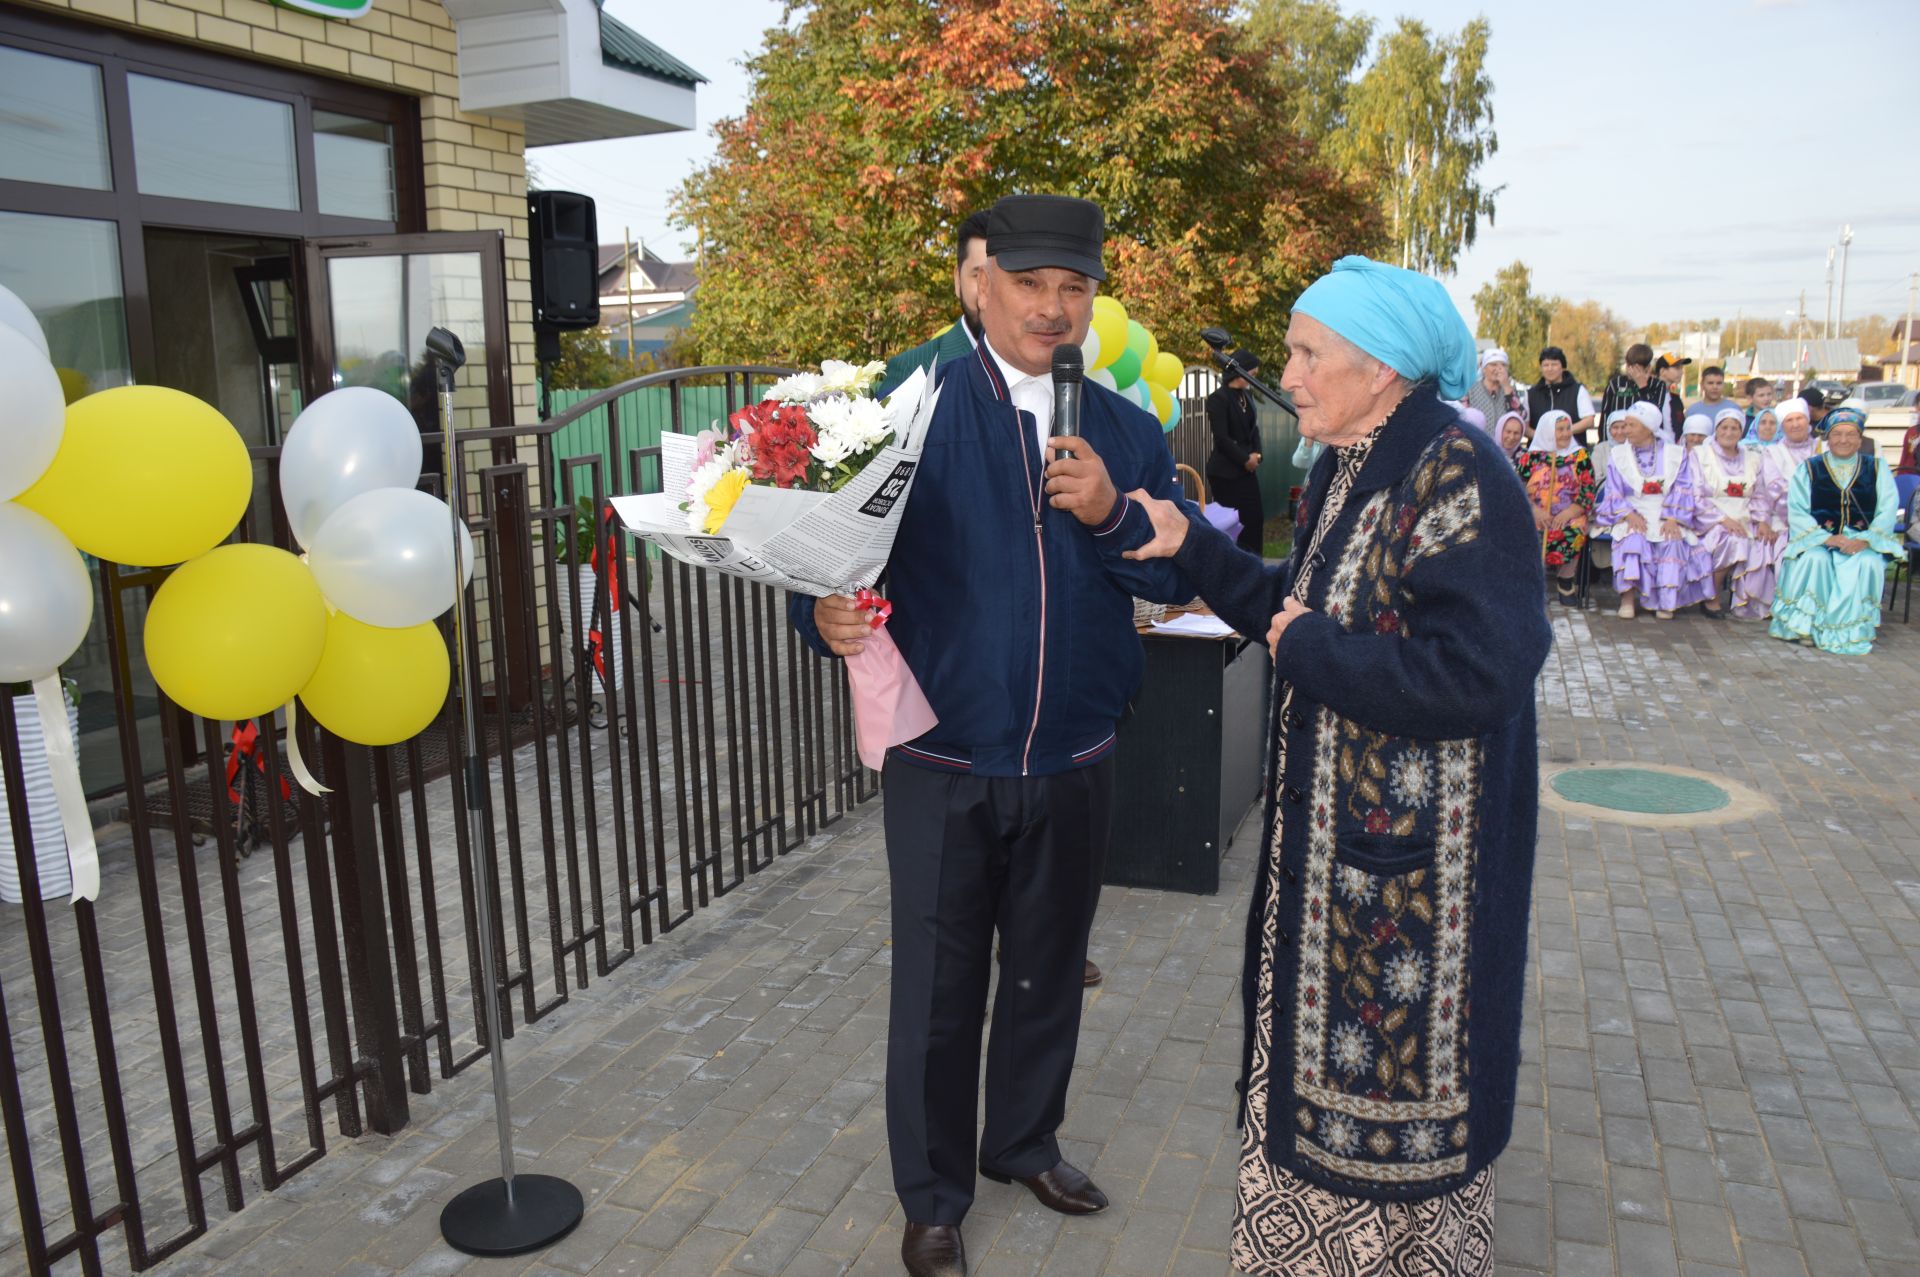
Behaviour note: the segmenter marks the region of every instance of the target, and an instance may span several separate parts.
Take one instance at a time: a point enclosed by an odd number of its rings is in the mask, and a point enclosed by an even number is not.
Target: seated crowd
[[[1592,538],[1593,563],[1610,567],[1623,620],[1646,608],[1661,620],[1696,604],[1707,616],[1767,620],[1775,637],[1849,655],[1869,651],[1878,626],[1887,561],[1907,554],[1894,532],[1901,502],[1892,466],[1865,448],[1865,415],[1850,405],[1829,409],[1817,390],[1775,404],[1773,382],[1751,379],[1745,406],[1725,397],[1722,370],[1705,369],[1702,400],[1687,407],[1663,372],[1684,362],[1641,345],[1628,349],[1625,372],[1609,380],[1597,409],[1587,389],[1566,375],[1565,357],[1557,347],[1541,352],[1541,381],[1524,388],[1510,381],[1507,354],[1496,348],[1482,354],[1482,376],[1458,407],[1463,418],[1488,430],[1512,460],[1533,501],[1546,570],[1562,603],[1576,600],[1576,569]],[[1899,470],[1911,473],[1914,433],[1909,431]],[[1598,424],[1604,436],[1590,448],[1585,435]]]

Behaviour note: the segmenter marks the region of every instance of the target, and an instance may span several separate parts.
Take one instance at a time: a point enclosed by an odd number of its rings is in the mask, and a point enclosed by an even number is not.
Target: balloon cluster
[[[237,720],[266,715],[298,696],[318,721],[345,739],[371,745],[396,743],[424,729],[443,707],[450,678],[446,647],[432,621],[454,603],[451,514],[444,502],[414,489],[423,459],[419,433],[407,409],[384,391],[352,387],[321,396],[297,418],[282,452],[280,482],[288,517],[305,557],[260,544],[224,544],[252,498],[252,463],[241,435],[219,411],[191,395],[157,386],[124,386],[84,395],[70,405],[42,332],[24,302],[0,290],[0,496],[0,682],[48,677],[79,648],[91,619],[94,595],[81,552],[129,566],[178,566],[154,594],[145,623],[145,653],[156,684],[177,704],[208,719]],[[464,580],[472,571],[471,538],[461,528]]]
[[[1129,318],[1124,306],[1112,296],[1100,295],[1094,299],[1092,322],[1082,350],[1087,377],[1130,399],[1156,416],[1165,432],[1171,432],[1182,418],[1178,392],[1185,366],[1175,354],[1161,350],[1153,334],[1137,321]]]

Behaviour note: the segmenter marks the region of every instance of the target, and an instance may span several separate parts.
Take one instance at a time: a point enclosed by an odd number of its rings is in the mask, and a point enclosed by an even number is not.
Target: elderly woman
[[[1695,526],[1713,566],[1714,598],[1707,603],[1709,613],[1719,614],[1719,592],[1732,580],[1733,615],[1751,619],[1766,618],[1775,592],[1775,575],[1784,540],[1768,484],[1763,483],[1764,461],[1757,451],[1740,446],[1746,427],[1744,411],[1732,406],[1720,409],[1713,420],[1713,442],[1692,453],[1698,497]]]
[[[1750,418],[1746,425],[1742,446],[1749,449],[1757,449],[1770,446],[1780,440],[1780,430],[1777,416],[1771,407],[1761,409]]]
[[[1624,423],[1626,442],[1610,451],[1608,477],[1595,515],[1597,523],[1611,528],[1613,580],[1620,599],[1618,614],[1622,619],[1634,619],[1637,599],[1653,606],[1659,619],[1670,619],[1676,609],[1707,600],[1712,594],[1711,558],[1699,546],[1693,529],[1696,507],[1693,470],[1685,450],[1660,438],[1661,416],[1658,407],[1642,401],[1629,406]]]
[[[1558,598],[1564,605],[1576,602],[1574,579],[1579,554],[1584,547],[1595,504],[1598,486],[1587,452],[1575,442],[1572,419],[1563,409],[1544,412],[1519,471],[1532,503],[1536,528],[1541,536],[1544,561],[1550,575],[1555,576]]]
[[[1519,412],[1524,426],[1527,419],[1527,400],[1525,392],[1513,382],[1510,371],[1510,358],[1503,349],[1494,346],[1479,355],[1479,375],[1462,396],[1466,405],[1479,411],[1486,422],[1497,422],[1509,411]]]
[[[1492,1272],[1493,1161],[1508,1142],[1513,1112],[1537,803],[1533,682],[1549,647],[1538,542],[1524,491],[1496,446],[1435,395],[1457,398],[1473,374],[1471,337],[1441,284],[1415,273],[1349,256],[1302,294],[1291,313],[1284,385],[1299,407],[1302,431],[1330,445],[1302,498],[1292,559],[1272,569],[1166,502],[1146,501],[1157,535],[1134,556],[1173,556],[1212,608],[1244,633],[1266,633],[1276,664],[1265,844],[1248,929],[1243,1136],[1231,1254],[1236,1269],[1255,1274],[1336,1273],[1353,1277],[1471,1277]]]
[[[1892,531],[1899,504],[1894,480],[1885,459],[1860,456],[1863,429],[1856,414],[1834,420],[1827,433],[1827,452],[1804,463],[1790,478],[1787,503],[1788,536],[1770,630],[1773,637],[1810,644],[1830,653],[1857,655],[1869,652],[1878,627],[1886,558],[1905,553]]]
[[[1517,470],[1527,453],[1527,421],[1524,415],[1517,411],[1508,411],[1499,417],[1493,435],[1502,451]]]

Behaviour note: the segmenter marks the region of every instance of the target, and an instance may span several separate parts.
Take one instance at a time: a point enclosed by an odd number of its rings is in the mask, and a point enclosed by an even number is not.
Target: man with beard
[[[971,353],[978,341],[980,330],[980,317],[977,297],[980,277],[987,261],[986,242],[988,211],[982,210],[972,214],[962,221],[957,231],[954,288],[962,313],[948,329],[916,347],[890,358],[878,393],[883,397],[905,380],[915,368],[930,364],[939,366]]]

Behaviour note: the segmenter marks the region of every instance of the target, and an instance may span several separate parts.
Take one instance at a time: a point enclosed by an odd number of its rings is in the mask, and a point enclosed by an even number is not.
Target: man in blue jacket
[[[972,1203],[976,1170],[999,1182],[1019,1181],[1055,1211],[1092,1214],[1108,1203],[1086,1175],[1061,1159],[1058,1141],[1081,1015],[1081,975],[1108,842],[1115,730],[1142,678],[1143,652],[1132,622],[1132,597],[1184,602],[1194,592],[1172,564],[1123,558],[1153,537],[1151,521],[1124,493],[1138,487],[1164,498],[1173,492],[1173,462],[1153,417],[1091,381],[1085,384],[1080,437],[1051,439],[1053,349],[1085,337],[1102,265],[1103,214],[1090,202],[1057,196],[1008,196],[991,209],[979,298],[983,338],[971,355],[940,367],[942,393],[888,568],[892,635],[940,720],[929,734],[890,750],[883,774],[892,905],[893,961],[887,1085],[888,1132],[895,1184],[908,1220],[902,1256],[911,1275],[965,1272],[959,1225]],[[852,598],[795,599],[793,623],[818,651],[849,655],[868,631]],[[988,1053],[984,1131],[975,1126],[981,1044],[995,933],[1000,934],[1001,974]]]

